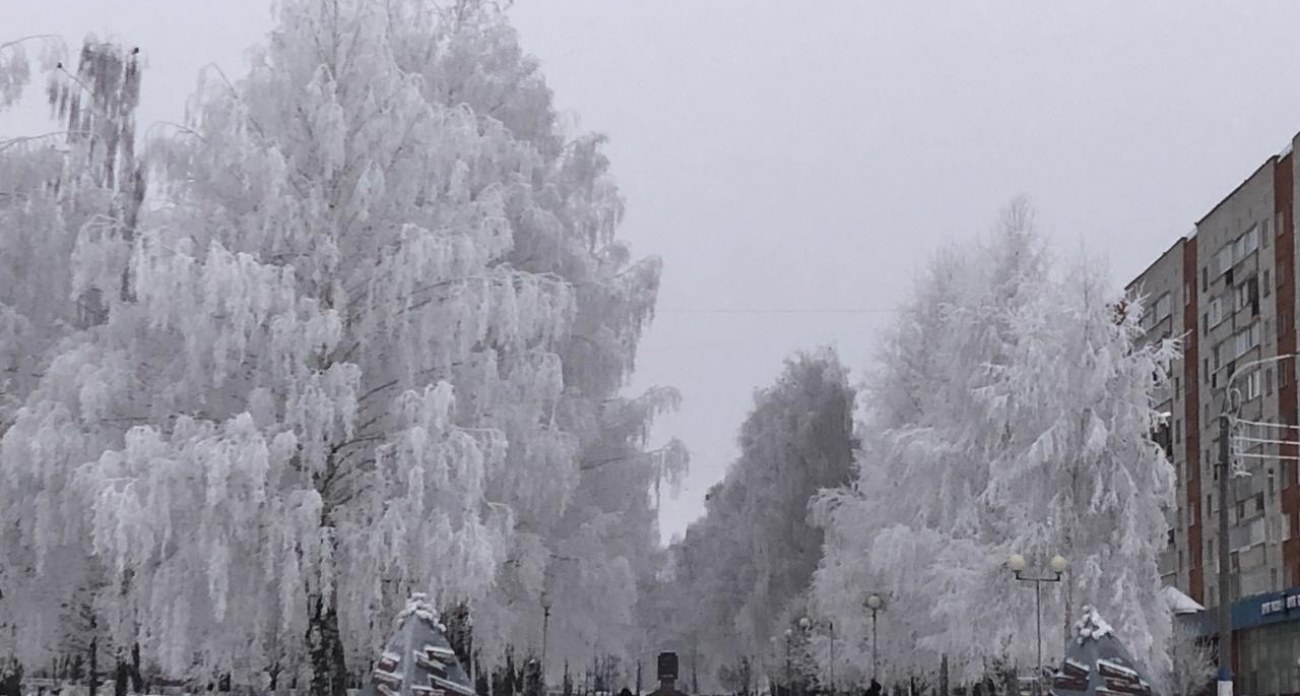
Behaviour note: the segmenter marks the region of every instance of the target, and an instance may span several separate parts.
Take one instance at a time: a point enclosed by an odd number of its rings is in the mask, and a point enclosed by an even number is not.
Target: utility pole
[[[1228,519],[1229,509],[1229,486],[1228,479],[1231,474],[1230,457],[1230,421],[1229,410],[1231,382],[1226,387],[1223,408],[1220,418],[1219,467],[1218,495],[1220,504],[1218,518],[1218,581],[1219,585],[1218,600],[1218,696],[1233,696],[1233,680],[1231,666],[1230,580],[1229,531]]]
[[[547,683],[546,679],[547,669],[547,645],[549,618],[551,607],[548,594],[543,591],[541,599],[543,611],[543,625],[541,655],[541,683],[543,694],[547,694]]]

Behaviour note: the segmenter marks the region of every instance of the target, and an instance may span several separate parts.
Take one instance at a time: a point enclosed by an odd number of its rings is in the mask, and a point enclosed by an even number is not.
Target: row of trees
[[[783,677],[786,644],[771,641],[808,612],[807,590],[822,559],[824,532],[808,514],[808,502],[821,490],[844,486],[851,481],[856,442],[853,432],[854,388],[850,386],[847,372],[832,349],[821,349],[791,358],[775,385],[755,393],[753,409],[741,427],[738,439],[740,454],[721,481],[708,491],[705,516],[669,549],[669,566],[649,596],[666,598],[652,619],[657,640],[682,655],[692,691],[744,693],[757,689],[763,677]],[[799,642],[792,654],[793,674],[811,674],[807,645]]]
[[[0,46],[0,106],[12,106],[34,73],[47,72],[55,133],[0,142],[0,431],[0,640],[21,664],[43,669],[74,648],[102,666],[137,654],[154,673],[264,687],[298,683],[319,696],[337,696],[366,669],[409,591],[425,591],[446,609],[467,658],[488,669],[541,646],[543,594],[554,607],[549,662],[583,664],[596,649],[617,654],[640,650],[643,633],[632,616],[657,543],[654,491],[682,476],[688,458],[680,443],[650,451],[646,432],[656,416],[678,405],[671,388],[622,397],[642,330],[652,318],[660,271],[658,259],[636,259],[616,234],[624,209],[598,136],[563,132],[547,85],[496,4],[485,0],[433,4],[419,0],[292,0],[278,4],[279,21],[241,79],[209,70],[182,124],[154,124],[138,146],[135,119],[142,74],[136,50],[89,40],[74,61],[54,38],[34,37]]]
[[[991,233],[937,254],[881,342],[874,369],[862,381],[856,440],[848,422],[853,393],[832,358],[800,358],[758,403],[742,431],[742,455],[713,493],[707,515],[674,548],[676,592],[700,604],[677,616],[676,630],[707,647],[710,676],[748,659],[782,682],[789,648],[795,681],[825,684],[833,672],[841,685],[865,683],[872,675],[871,613],[863,605],[870,593],[883,597],[877,652],[882,680],[939,683],[943,668],[955,684],[974,684],[1015,666],[1032,671],[1035,659],[1033,599],[1003,565],[1012,552],[1043,568],[1058,552],[1073,562],[1058,590],[1045,593],[1043,613],[1056,629],[1048,632],[1047,653],[1058,658],[1073,615],[1086,603],[1098,608],[1137,655],[1158,673],[1167,673],[1171,618],[1159,594],[1158,554],[1164,549],[1175,471],[1150,435],[1161,421],[1152,398],[1164,385],[1178,347],[1171,341],[1146,345],[1140,323],[1143,298],[1122,296],[1107,285],[1103,265],[1085,255],[1060,264],[1048,255],[1028,205],[1017,201]]]

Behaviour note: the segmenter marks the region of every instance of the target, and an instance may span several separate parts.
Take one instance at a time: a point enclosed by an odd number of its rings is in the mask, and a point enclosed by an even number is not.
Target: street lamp
[[[784,631],[785,643],[785,649],[786,685],[786,692],[788,696],[792,684],[791,663],[790,651],[793,634],[793,630],[788,628]]]
[[[1006,563],[1007,567],[1013,572],[1017,580],[1027,582],[1033,582],[1036,590],[1037,657],[1038,661],[1038,670],[1035,681],[1037,691],[1041,694],[1041,683],[1043,672],[1041,622],[1041,585],[1045,582],[1060,582],[1063,574],[1068,567],[1068,561],[1059,554],[1052,557],[1048,566],[1055,576],[1043,577],[1030,577],[1023,575],[1027,563],[1022,555],[1013,553],[1009,557]]]
[[[770,662],[768,662],[769,669],[767,675],[768,679],[770,696],[777,696],[776,688],[776,683],[770,669]],[[778,639],[775,635],[770,638],[773,652],[772,656],[774,660],[779,655],[777,646]]]
[[[865,604],[871,613],[872,625],[872,681],[878,682],[877,678],[878,672],[877,628],[877,612],[884,607],[884,603],[882,599],[878,594],[872,593],[865,599]]]
[[[551,605],[549,594],[544,590],[541,595],[541,605],[543,609],[543,629],[541,659],[541,684],[543,693],[546,694],[546,667],[548,628]]]
[[[1265,364],[1300,357],[1300,353],[1291,353],[1250,361],[1238,366],[1233,366],[1222,389],[1222,402],[1220,415],[1219,474],[1218,484],[1220,505],[1218,520],[1218,605],[1217,609],[1218,637],[1218,696],[1233,696],[1233,677],[1231,669],[1230,570],[1230,556],[1228,512],[1232,504],[1229,500],[1230,489],[1227,479],[1231,472],[1230,462],[1231,456],[1230,442],[1231,422],[1236,410],[1232,397],[1234,380],[1250,369]],[[1279,459],[1293,459],[1289,455]]]
[[[833,621],[828,619],[826,625],[828,630],[830,655],[829,656],[829,676],[828,691],[833,696],[835,692],[834,687],[834,672],[835,654],[834,649],[835,641],[835,631]],[[802,617],[799,622],[800,627],[806,634],[815,623],[807,617]]]

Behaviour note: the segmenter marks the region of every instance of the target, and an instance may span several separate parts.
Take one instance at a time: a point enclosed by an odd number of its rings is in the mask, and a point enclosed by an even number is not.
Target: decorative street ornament
[[[475,696],[475,691],[445,636],[446,628],[440,623],[437,613],[428,602],[426,595],[417,593],[412,595],[406,607],[395,619],[395,633],[388,641],[372,673],[371,683],[362,691],[361,696]]]
[[[1052,676],[1050,696],[1159,696],[1152,689],[1150,680],[1144,676],[1128,651],[1114,634],[1113,630],[1091,606],[1084,606],[1082,618],[1073,625],[1073,639],[1068,646],[1062,668]]]

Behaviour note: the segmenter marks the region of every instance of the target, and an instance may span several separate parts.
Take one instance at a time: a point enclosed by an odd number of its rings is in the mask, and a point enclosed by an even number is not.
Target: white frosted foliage
[[[687,459],[681,445],[647,454],[646,425],[655,413],[619,397],[658,290],[658,261],[635,262],[613,235],[623,207],[594,136],[567,141],[551,108],[550,92],[494,3],[465,2],[457,17],[430,12],[426,2],[280,2],[274,39],[254,51],[254,70],[234,82],[209,71],[189,106],[188,130],[163,129],[145,152],[151,199],[136,221],[65,210],[41,198],[23,211],[0,208],[20,234],[0,236],[0,250],[28,263],[53,263],[44,286],[0,291],[0,366],[23,365],[23,349],[41,355],[20,388],[0,399],[0,493],[25,503],[7,514],[7,548],[30,549],[32,567],[41,569],[74,539],[102,568],[104,592],[123,608],[101,616],[123,643],[134,642],[169,674],[217,669],[246,684],[275,663],[304,668],[313,642],[336,628],[349,666],[365,664],[409,592],[423,592],[438,611],[468,600],[481,620],[485,659],[496,659],[524,622],[505,608],[574,573],[575,616],[591,643],[631,642],[638,559],[655,545],[651,489],[660,478],[679,477]],[[22,158],[0,155],[0,181],[29,179],[49,153],[24,151]],[[45,321],[79,316],[83,297],[96,312],[83,329],[41,334]],[[612,450],[633,465],[586,475],[583,463]],[[602,572],[556,568],[552,559],[570,554],[604,560]],[[0,67],[19,77],[21,54]],[[71,298],[56,313],[50,298]]]
[[[827,556],[817,574],[816,599],[823,610],[845,616],[847,660],[863,659],[851,637],[866,634],[861,594],[845,588],[871,587],[889,599],[884,617],[891,635],[911,634],[915,641],[881,643],[881,658],[891,674],[932,672],[945,654],[957,680],[977,680],[991,664],[1034,659],[1033,613],[1021,611],[1033,599],[1030,585],[1015,582],[1003,562],[1014,552],[1030,560],[1029,574],[1049,573],[1048,560],[1058,553],[1070,560],[1063,583],[1043,586],[1043,615],[1060,617],[1087,604],[1108,616],[1138,660],[1160,673],[1170,628],[1156,562],[1166,543],[1165,509],[1172,504],[1173,468],[1151,436],[1160,420],[1154,401],[1178,352],[1173,341],[1141,346],[1141,299],[1110,290],[1100,263],[1086,256],[1055,268],[1032,224],[1029,208],[1017,203],[994,232],[975,243],[938,255],[879,350],[879,369],[868,378],[859,477],[852,488],[825,494],[817,509],[827,528]],[[1067,634],[1067,624],[1043,625],[1049,662],[1053,643],[1046,636]]]

